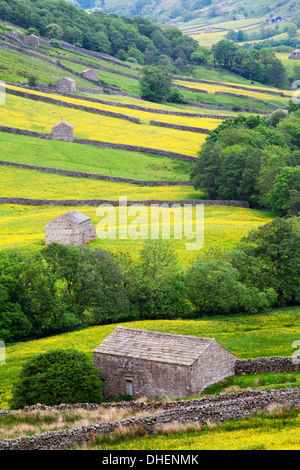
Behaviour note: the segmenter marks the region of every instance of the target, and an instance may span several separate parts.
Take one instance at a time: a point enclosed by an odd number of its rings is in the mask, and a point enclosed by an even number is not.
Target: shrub
[[[13,391],[13,396],[10,405],[12,410],[39,403],[46,405],[51,406],[63,403],[70,404],[87,402],[90,403],[98,403],[102,401],[102,382],[99,377],[99,372],[84,353],[79,352],[74,349],[56,349],[33,357],[26,362]]]

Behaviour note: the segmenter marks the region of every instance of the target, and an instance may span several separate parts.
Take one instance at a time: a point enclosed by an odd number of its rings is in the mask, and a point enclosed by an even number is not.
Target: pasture
[[[241,358],[268,356],[291,356],[293,352],[292,343],[299,338],[300,330],[300,307],[278,308],[264,314],[204,317],[194,320],[156,320],[138,321],[119,324],[126,327],[155,331],[204,337],[213,337],[224,347]],[[91,327],[79,330],[21,343],[8,344],[6,350],[6,364],[0,365],[0,407],[7,408],[11,393],[13,384],[17,378],[25,361],[34,355],[58,348],[75,348],[91,356],[94,349],[117,325],[112,324]]]

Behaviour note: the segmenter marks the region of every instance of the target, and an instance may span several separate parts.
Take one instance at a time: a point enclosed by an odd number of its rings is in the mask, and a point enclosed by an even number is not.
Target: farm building
[[[38,47],[40,44],[40,42],[39,37],[33,34],[31,34],[27,36],[24,36],[24,40],[23,38],[24,43],[29,45]]]
[[[68,77],[63,77],[56,82],[56,88],[60,91],[62,91],[68,93],[72,93],[76,91],[76,85],[75,80],[72,79]]]
[[[96,239],[96,228],[90,221],[91,219],[85,215],[74,210],[71,211],[60,216],[45,224],[45,244],[47,245],[51,243],[57,243],[65,245],[80,245]]]
[[[235,21],[245,20],[245,15],[243,14],[238,14],[240,15],[236,15],[234,18]]]
[[[90,80],[97,81],[99,80],[99,76],[97,71],[92,69],[87,69],[82,72],[82,77]]]
[[[270,24],[275,23],[281,23],[286,21],[283,17],[279,16],[274,16],[270,18],[265,19],[267,20],[265,21]]]
[[[72,142],[74,137],[74,125],[70,124],[65,121],[61,121],[61,122],[52,127],[52,134],[51,136],[53,140],[59,140],[63,141]]]
[[[290,57],[289,55],[289,59],[293,59],[300,60],[300,49],[297,49],[293,51],[291,55]]]
[[[101,371],[100,376],[104,383],[104,397],[114,397],[124,395],[132,395],[133,397],[146,396],[150,398],[155,398],[168,396],[181,397],[199,394],[208,386],[217,382],[226,377],[234,375],[235,363],[238,358],[220,345],[215,339],[163,333],[117,326],[92,353],[95,366]]]

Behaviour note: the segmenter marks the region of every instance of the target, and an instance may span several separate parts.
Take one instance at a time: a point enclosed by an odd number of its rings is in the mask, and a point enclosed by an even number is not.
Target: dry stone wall
[[[210,133],[210,130],[202,128],[196,127],[187,126],[183,125],[179,125],[168,123],[151,120],[150,123],[150,125],[158,126],[163,127],[179,130],[188,131],[197,133],[208,134]]]
[[[300,373],[300,357],[299,359],[288,357],[259,357],[261,358],[249,359],[240,359],[236,361],[235,370],[235,374],[239,376],[244,375],[258,374],[273,373]]]
[[[13,204],[20,205],[43,206],[95,206],[107,204],[111,206],[118,207],[120,202],[116,200],[97,199],[81,200],[76,199],[60,200],[38,199],[7,197],[0,197],[0,204]],[[203,204],[203,205],[230,206],[249,208],[248,201],[213,200],[187,199],[185,200],[136,200],[130,201],[129,199],[126,203],[128,206],[137,205],[149,206],[158,204],[166,207],[170,207],[175,205],[179,206],[188,205],[195,206]]]
[[[137,426],[150,436],[156,428],[172,422],[184,423],[191,422],[197,422],[203,425],[207,424],[208,420],[219,423],[232,419],[242,419],[264,410],[269,406],[273,404],[287,405],[299,408],[300,404],[300,397],[299,388],[292,389],[270,390],[253,390],[230,395],[226,394],[215,397],[209,397],[205,399],[185,402],[181,401],[170,405],[170,409],[156,412],[143,418],[130,418],[118,421],[77,427],[77,428],[59,431],[52,431],[37,435],[4,440],[0,442],[0,450],[53,450],[73,448],[79,444],[86,444],[98,437],[110,434],[119,426],[128,427]]]
[[[159,181],[153,180],[149,181],[141,180],[137,180],[129,178],[115,177],[104,175],[94,174],[82,172],[68,170],[64,170],[55,168],[42,167],[34,165],[30,165],[18,163],[11,162],[0,160],[0,165],[5,166],[27,169],[48,173],[52,173],[66,176],[86,178],[91,179],[108,181],[117,182],[121,182],[140,185],[151,186],[166,186],[171,185],[190,186],[193,184],[188,181],[173,181],[167,180]]]
[[[125,115],[120,113],[116,113],[86,106],[68,102],[60,100],[59,99],[41,95],[24,92],[24,91],[7,88],[6,91],[7,93],[38,101],[41,101],[62,106],[71,108],[85,111],[93,113],[117,118],[122,119],[136,123],[140,124],[140,119]]]

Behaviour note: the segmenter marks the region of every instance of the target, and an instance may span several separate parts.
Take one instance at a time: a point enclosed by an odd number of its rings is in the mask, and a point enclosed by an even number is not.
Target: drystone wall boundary
[[[0,442],[0,450],[53,450],[73,448],[79,445],[88,443],[94,441],[95,437],[100,437],[110,434],[120,426],[129,428],[135,426],[143,429],[146,434],[150,435],[154,433],[156,428],[174,422],[182,423],[195,422],[206,425],[209,420],[215,423],[220,423],[232,419],[242,419],[264,410],[273,404],[287,405],[299,408],[300,404],[300,394],[298,388],[291,389],[248,391],[241,394],[234,394],[220,399],[212,400],[208,399],[175,407],[166,411],[160,411],[142,418],[131,418],[105,423],[77,427],[77,428],[59,431],[50,431],[42,434],[11,439],[6,439]]]
[[[7,87],[6,92],[13,95],[18,96],[25,98],[57,105],[84,111],[102,115],[115,118],[122,119],[133,122],[139,124],[141,119],[122,114],[91,107],[77,104],[64,101],[59,99],[37,94],[28,93],[24,91],[11,89]]]
[[[268,94],[275,95],[283,97],[288,97],[290,96],[284,94],[284,92],[280,91],[269,90],[261,88],[253,88],[241,85],[232,84],[228,85],[221,82],[215,81],[202,80],[202,79],[189,78],[177,77],[177,76],[173,78],[180,81],[199,83],[218,85],[218,86],[227,87],[234,89],[238,89],[248,91],[263,93]]]
[[[252,359],[240,359],[236,361],[235,368],[235,375],[249,375],[254,374],[277,373],[300,373],[300,354],[299,357],[275,357],[277,356],[269,357],[263,357]]]
[[[169,123],[162,122],[151,120],[150,122],[150,126],[151,125],[173,129],[187,131],[198,133],[207,134],[211,133],[210,132],[210,130],[203,128],[189,126],[173,124]]]
[[[182,160],[185,161],[195,162],[198,160],[197,157],[190,156],[174,152],[151,148],[124,144],[112,143],[108,142],[85,139],[73,139],[73,143],[76,143],[84,145],[89,145],[107,148],[138,152],[150,154],[159,155]],[[45,139],[51,139],[53,134],[49,133],[39,133],[39,132],[5,126],[0,126],[0,132],[4,132],[28,136]]]
[[[130,178],[116,177],[104,175],[81,172],[54,168],[42,167],[38,166],[19,163],[11,162],[0,160],[0,165],[3,166],[33,170],[42,172],[49,173],[57,174],[66,176],[84,178],[107,181],[114,182],[118,182],[141,185],[146,186],[166,186],[175,185],[186,186],[190,186],[193,184],[189,181],[177,181],[165,180],[161,181],[157,180],[152,180],[148,181],[142,180],[138,180]]]
[[[73,207],[78,206],[90,206],[109,205],[117,208],[120,204],[118,200],[95,199],[81,200],[75,199],[59,200],[37,199],[10,197],[0,197],[0,204],[26,205],[33,206],[69,206]],[[174,206],[175,207],[187,205],[192,206],[202,205],[231,206],[246,208],[250,208],[247,201],[214,200],[187,199],[185,200],[151,200],[129,200],[125,202],[129,206],[135,205],[152,206],[170,207]]]
[[[233,97],[246,99],[257,102],[261,103],[270,108],[276,110],[276,109],[280,109],[279,107],[272,104],[263,100],[253,97],[247,96],[249,95],[238,94],[227,92],[217,91],[216,90],[215,95],[222,95],[229,96]]]

